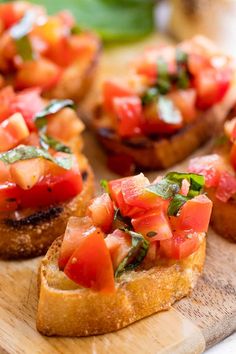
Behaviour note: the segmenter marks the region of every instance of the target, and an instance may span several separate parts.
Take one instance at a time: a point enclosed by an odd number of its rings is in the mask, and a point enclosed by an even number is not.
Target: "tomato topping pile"
[[[212,50],[212,44],[198,36],[189,41],[181,43],[175,48],[171,46],[162,46],[149,48],[137,59],[133,66],[134,71],[126,84],[110,80],[103,83],[103,98],[104,108],[110,117],[110,124],[121,139],[128,139],[137,136],[143,136],[170,135],[197,119],[200,111],[206,110],[222,100],[230,86],[232,78],[232,71],[229,59],[225,56],[219,54]]]
[[[85,60],[90,61],[98,50],[98,40],[96,36],[88,32],[82,32],[76,25],[74,18],[69,12],[65,11],[60,12],[53,16],[48,15],[43,7],[38,6],[31,4],[16,1],[8,4],[0,4],[0,25],[1,29],[0,42],[0,72],[4,74],[13,73],[13,85],[18,89],[22,89],[35,87],[39,87],[43,90],[47,90],[56,85],[68,67],[79,63],[83,66]]]
[[[78,218],[74,217],[70,218],[63,238],[58,261],[59,269],[64,272],[69,278],[82,287],[106,293],[115,292],[115,280],[121,276],[125,271],[139,269],[144,263],[150,267],[158,264],[160,258],[180,260],[191,255],[199,248],[202,239],[207,231],[212,209],[212,203],[205,195],[201,194],[204,184],[204,176],[193,174],[172,172],[163,177],[159,177],[152,183],[142,174],[101,183],[106,192],[91,201],[87,211],[87,216]]]

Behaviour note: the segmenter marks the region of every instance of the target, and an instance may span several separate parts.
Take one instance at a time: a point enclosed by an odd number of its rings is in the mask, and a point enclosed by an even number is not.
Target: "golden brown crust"
[[[109,134],[102,126],[101,121],[95,121],[97,135],[100,141],[107,150],[114,154],[122,153],[132,157],[137,167],[148,169],[158,169],[167,168],[174,165],[174,164],[183,160],[212,136],[216,125],[214,118],[210,112],[202,114],[196,121],[182,129],[178,133],[174,134],[168,138],[162,138],[157,140],[153,140],[146,138],[142,141],[130,143],[127,141],[122,140],[115,134]]]
[[[41,265],[39,272],[39,285],[40,289],[37,319],[37,329],[42,333],[46,335],[73,336],[87,336],[97,334],[102,334],[120,329],[140,319],[159,311],[169,309],[172,304],[188,294],[194,286],[198,277],[202,270],[205,258],[205,238],[204,238],[198,251],[183,261],[178,261],[153,267],[148,270],[127,272],[119,278],[119,282],[116,282],[116,293],[108,295],[97,293],[87,289],[79,288],[64,275],[64,273],[59,271],[57,265],[57,261],[62,238],[58,238],[50,248]]]
[[[223,202],[216,198],[215,193],[215,189],[207,189],[207,193],[208,197],[212,200],[213,204],[213,206],[211,218],[211,225],[214,230],[219,234],[224,237],[231,240],[232,241],[236,242],[236,224],[234,224],[234,220],[236,213],[236,201],[234,200],[230,200],[227,202]]]
[[[94,190],[94,177],[91,169],[85,157],[81,154],[77,155],[81,172],[84,177],[83,189],[80,194],[68,202],[51,207],[43,209],[18,222],[10,219],[2,218],[0,220],[0,257],[6,259],[25,258],[37,256],[44,254],[55,239],[63,233],[66,227],[68,218],[73,215],[82,216],[85,214],[87,205],[93,194]]]

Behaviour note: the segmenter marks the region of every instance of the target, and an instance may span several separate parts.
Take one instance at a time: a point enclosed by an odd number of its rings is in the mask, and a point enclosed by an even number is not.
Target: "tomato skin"
[[[67,263],[64,269],[65,274],[72,280],[81,286],[96,291],[107,293],[113,293],[115,290],[115,284],[113,272],[113,268],[110,254],[105,242],[103,232],[97,228],[91,227],[86,233],[86,237],[83,237]]]
[[[60,270],[64,269],[71,256],[76,248],[77,248],[81,241],[81,238],[85,237],[84,232],[86,232],[92,225],[92,220],[88,217],[70,217],[68,221],[67,225],[60,250],[60,253],[58,261],[58,265]]]
[[[1,122],[8,118],[13,113],[11,110],[11,104],[15,96],[15,94],[12,87],[11,86],[7,86],[0,90],[0,122]]]
[[[0,20],[3,25],[4,29],[8,29],[9,28],[19,21],[22,16],[22,14],[17,11],[14,3],[8,3],[6,4],[1,4],[0,7]]]
[[[185,122],[189,123],[193,121],[194,121],[197,116],[196,103],[196,90],[192,89],[188,89],[182,90],[177,90],[173,91],[167,95],[172,100],[174,104],[180,111]]]
[[[196,75],[203,70],[209,68],[210,66],[209,59],[205,56],[195,53],[189,53],[188,56],[188,61],[187,63],[189,72],[193,75],[195,76]]]
[[[114,98],[121,97],[128,97],[133,96],[133,94],[129,89],[118,84],[114,82],[110,81],[105,81],[103,84],[102,91],[103,89],[103,98],[104,106],[107,112],[114,113],[114,106],[113,102]]]
[[[131,238],[128,234],[123,231],[117,229],[113,231],[113,233],[107,235],[106,239],[105,237],[105,242],[109,250],[111,257],[113,265],[115,271],[123,259],[127,256],[131,246]]]
[[[164,213],[161,209],[152,209],[154,210],[150,210],[143,213],[139,216],[134,218],[132,218],[131,222],[135,231],[138,233],[140,233],[145,237],[151,242],[153,242],[159,240],[167,239],[172,237],[172,233],[170,225],[168,220]],[[149,237],[148,234],[150,232],[154,232],[157,234],[154,236]]]
[[[195,79],[194,85],[197,91],[197,107],[204,110],[210,107],[214,104],[222,100],[227,91],[229,87],[232,75],[230,69],[226,68],[216,69],[210,68],[199,72]]]
[[[114,207],[112,201],[107,193],[103,193],[102,195],[93,199],[88,207],[88,214],[91,218],[93,221],[94,225],[100,227],[102,231],[106,232],[106,233],[110,231],[114,217]]]
[[[160,241],[160,251],[163,256],[172,259],[180,260],[185,258],[189,256],[193,253],[199,248],[200,244],[200,242],[199,237],[197,233],[192,233],[190,234],[183,231],[181,232],[179,231],[174,233],[173,237],[169,239]]]
[[[7,182],[4,184],[0,185],[0,211],[16,210],[16,209],[36,207],[42,207],[60,203],[74,197],[80,193],[82,189],[82,179],[81,174],[77,171],[72,169],[59,176],[46,176],[41,180],[35,186],[28,190],[24,190],[18,186],[14,183]]]
[[[114,112],[117,118],[117,130],[119,137],[126,138],[141,134],[141,128],[143,120],[142,115],[142,108],[141,99],[137,96],[132,96],[130,97],[116,97],[113,99],[114,107]]]
[[[205,186],[208,188],[212,187],[216,187],[218,184],[220,176],[220,166],[222,165],[222,161],[221,157],[217,154],[211,154],[213,155],[208,155],[191,159],[188,167],[188,171],[194,173],[203,175],[205,178]]]
[[[177,217],[179,221],[179,226],[181,230],[191,230],[194,232],[207,232],[209,224],[212,208],[212,201],[204,195],[199,195],[189,200],[184,204],[180,210],[179,216]]]
[[[236,178],[228,172],[226,171],[221,172],[221,173],[218,185],[216,189],[216,198],[223,202],[227,202],[236,192]]]

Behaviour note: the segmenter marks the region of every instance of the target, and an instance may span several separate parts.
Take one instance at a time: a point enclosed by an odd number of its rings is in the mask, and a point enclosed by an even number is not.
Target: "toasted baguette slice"
[[[94,177],[91,168],[88,163],[86,158],[80,153],[77,157],[83,179],[83,190],[79,195],[67,202],[34,211],[33,213],[27,213],[27,216],[18,220],[5,217],[1,217],[0,222],[0,231],[1,235],[0,240],[0,257],[6,259],[24,258],[42,255],[45,253],[54,240],[64,232],[69,217],[74,215],[81,216],[85,214],[86,207],[94,192]]]
[[[198,277],[202,270],[205,258],[205,238],[203,238],[199,250],[187,258],[181,261],[165,261],[147,270],[142,270],[125,272],[116,283],[116,292],[110,295],[98,293],[84,288],[80,288],[68,278],[65,276],[64,272],[59,271],[57,263],[62,240],[61,237],[54,241],[47,254],[42,262],[39,272],[39,300],[37,320],[37,329],[42,333],[49,336],[53,335],[66,336],[86,336],[106,333],[120,329],[140,319],[159,311],[169,309],[172,304],[176,301],[187,295],[195,285]]]

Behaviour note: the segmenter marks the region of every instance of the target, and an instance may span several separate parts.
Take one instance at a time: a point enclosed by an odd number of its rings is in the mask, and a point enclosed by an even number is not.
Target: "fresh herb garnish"
[[[168,207],[168,215],[171,216],[175,216],[177,215],[180,208],[190,199],[192,198],[185,196],[184,196],[180,194],[176,194],[171,201]]]
[[[41,148],[40,148],[33,146],[32,146],[21,145],[17,147],[4,153],[0,153],[0,160],[6,164],[12,164],[18,161],[22,160],[26,160],[34,158],[43,158],[52,162],[67,170],[70,170],[72,166],[72,158],[70,155],[66,156],[62,156],[55,158],[47,151]]]
[[[187,53],[182,50],[183,49],[177,48],[176,49],[176,60],[177,64],[182,65],[186,65],[187,63],[188,57]]]
[[[40,130],[42,130],[47,124],[47,119],[48,115],[54,114],[58,112],[62,109],[66,107],[76,108],[75,107],[75,105],[73,101],[69,99],[62,100],[56,99],[52,100],[49,103],[43,110],[39,112],[35,115],[34,120],[36,127]]]
[[[102,179],[101,181],[100,179],[100,184],[103,189],[106,193],[109,193],[109,190],[108,181],[104,179]]]
[[[177,48],[176,51],[176,58],[177,68],[176,83],[178,88],[182,89],[186,89],[188,88],[190,83],[189,78],[188,70],[187,65],[188,56],[186,52],[179,48]]]
[[[150,185],[145,189],[163,198],[164,199],[168,199],[172,197],[179,192],[180,188],[179,183],[177,183],[173,181],[171,181],[165,178],[164,178],[157,183],[152,185]]]
[[[158,89],[156,87],[152,87],[148,89],[142,97],[142,104],[144,105],[148,105],[148,104],[153,102],[153,101],[157,100],[159,93]]]
[[[158,90],[160,93],[161,94],[166,94],[170,91],[171,85],[170,78],[168,72],[168,66],[166,61],[160,57],[157,61],[157,81],[156,85]]]
[[[128,217],[124,217],[121,213],[119,208],[118,207],[115,211],[113,222],[113,226],[115,229],[120,228],[132,229],[131,219]]]
[[[190,184],[189,193],[188,192],[188,197],[193,197],[199,195],[203,188],[205,181],[205,180],[204,176],[198,174],[190,173],[186,173],[170,172],[164,177],[167,179],[173,182],[179,183],[180,188],[182,184],[182,182],[185,178]]]
[[[119,277],[124,271],[135,269],[142,261],[146,255],[149,247],[149,241],[148,241],[140,234],[130,230],[126,228],[121,228],[121,230],[127,233],[131,236],[131,248],[128,254],[119,265],[115,272],[115,277]]]
[[[50,148],[54,149],[55,151],[62,152],[70,154],[72,153],[71,149],[66,145],[51,137],[45,134],[41,133],[39,135],[40,140],[40,144],[43,149],[47,150]]]

